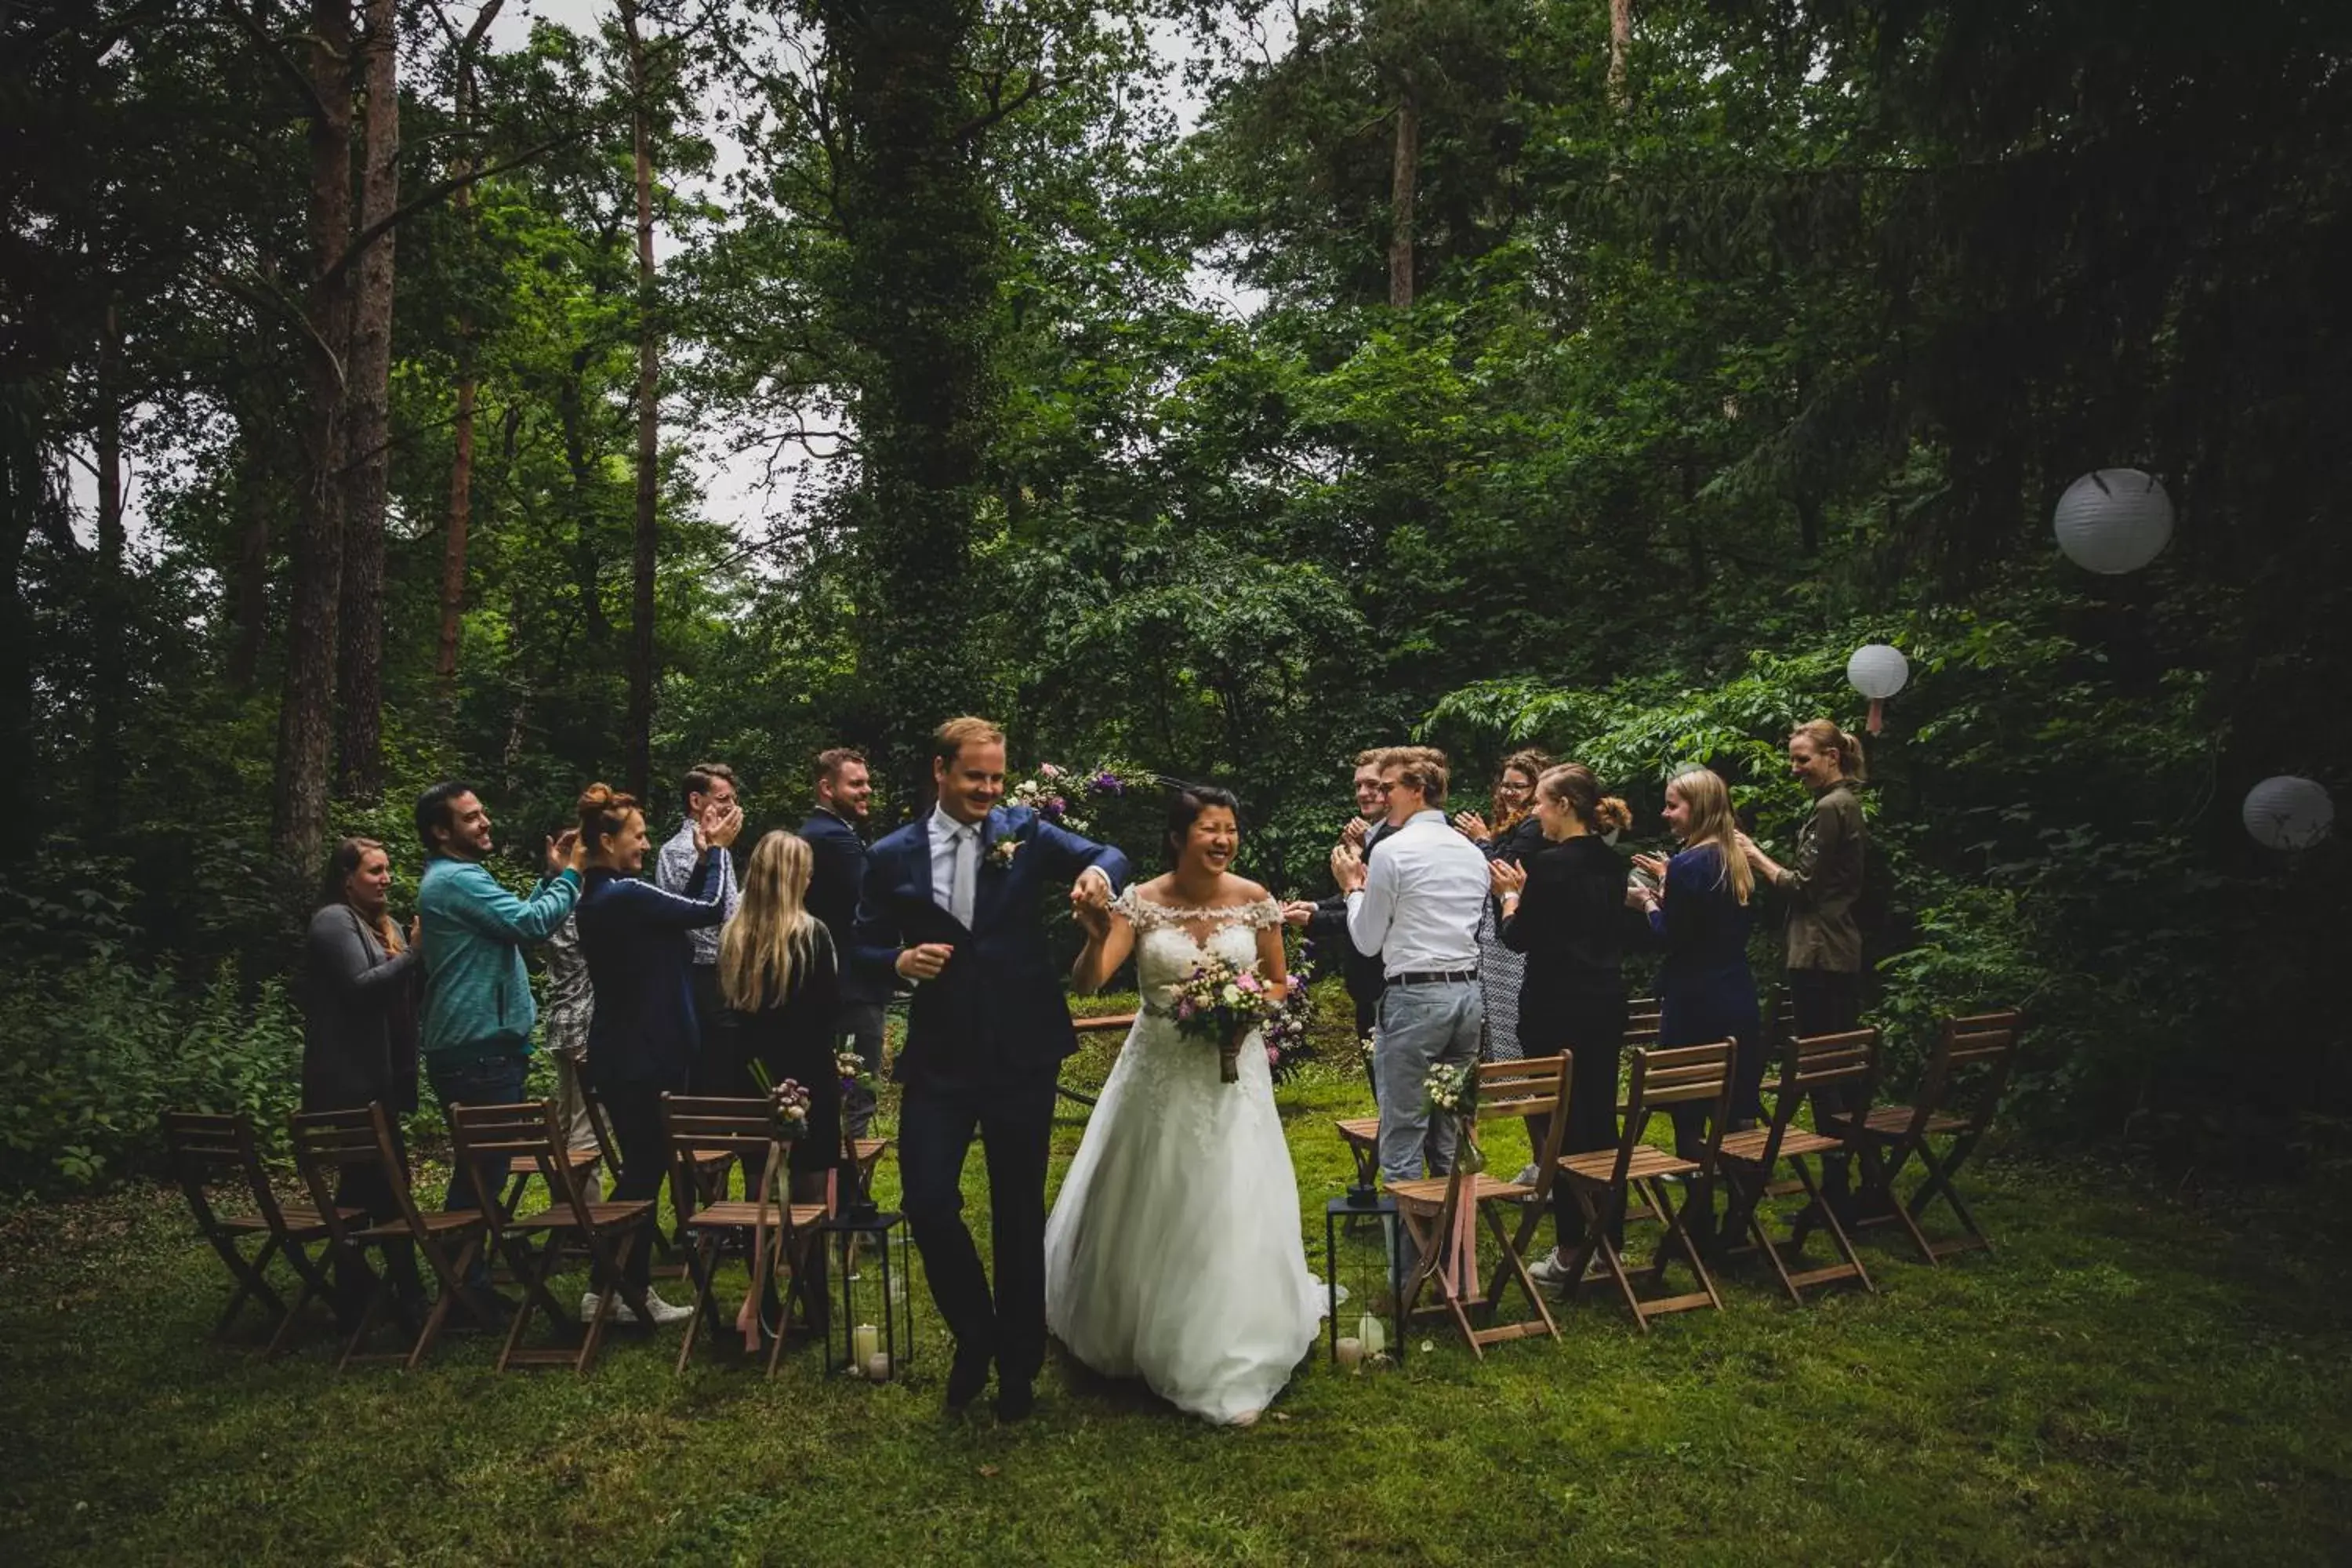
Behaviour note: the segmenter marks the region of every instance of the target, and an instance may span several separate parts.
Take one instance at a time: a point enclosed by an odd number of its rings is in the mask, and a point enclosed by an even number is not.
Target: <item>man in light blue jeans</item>
[[[1370,864],[1344,843],[1332,856],[1333,875],[1347,900],[1349,936],[1360,952],[1380,952],[1386,984],[1380,1005],[1375,1063],[1380,1107],[1379,1158],[1382,1178],[1391,1183],[1420,1177],[1425,1162],[1433,1174],[1450,1172],[1457,1135],[1449,1119],[1432,1128],[1423,1083],[1434,1065],[1475,1065],[1485,1013],[1477,979],[1475,932],[1490,892],[1485,855],[1447,821],[1443,811],[1448,773],[1444,754],[1426,747],[1399,747],[1381,753],[1380,764],[1389,800],[1389,831]]]

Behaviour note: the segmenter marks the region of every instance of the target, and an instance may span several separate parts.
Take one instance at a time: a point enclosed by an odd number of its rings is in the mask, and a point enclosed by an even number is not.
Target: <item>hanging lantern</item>
[[[1874,736],[1883,729],[1883,701],[1899,692],[1907,682],[1908,664],[1905,655],[1890,645],[1872,643],[1855,650],[1845,667],[1849,683],[1869,701],[1868,731]]]
[[[2242,819],[2252,837],[2272,848],[2296,850],[2311,847],[2327,836],[2332,828],[2334,812],[2331,796],[2321,784],[2306,777],[2279,774],[2256,784],[2246,796],[2242,808]]]
[[[2147,565],[2165,547],[2173,531],[2174,509],[2166,490],[2156,478],[2134,468],[2106,468],[2084,475],[2068,487],[2057,502],[2053,521],[2060,550],[2075,563],[2094,573],[2112,575],[2130,573]]]

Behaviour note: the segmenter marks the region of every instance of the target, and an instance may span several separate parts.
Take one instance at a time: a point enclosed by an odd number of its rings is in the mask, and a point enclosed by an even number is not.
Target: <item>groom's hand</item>
[[[921,982],[935,979],[943,970],[952,952],[951,945],[940,943],[926,943],[902,950],[896,962],[897,973],[911,981]]]
[[[1308,925],[1317,910],[1314,902],[1303,900],[1295,900],[1283,905],[1283,917],[1286,922],[1294,927],[1303,928]]]

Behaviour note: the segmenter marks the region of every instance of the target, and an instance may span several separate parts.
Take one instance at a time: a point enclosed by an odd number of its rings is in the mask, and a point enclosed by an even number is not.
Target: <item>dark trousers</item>
[[[690,984],[699,1037],[698,1048],[685,1089],[694,1095],[729,1097],[752,1094],[757,1091],[748,1079],[734,1031],[720,996],[716,963],[696,963],[690,966]]]
[[[619,1203],[656,1200],[656,1214],[648,1215],[624,1270],[624,1284],[633,1289],[643,1289],[648,1283],[658,1200],[669,1163],[663,1130],[660,1102],[662,1092],[676,1086],[656,1082],[605,1083],[600,1080],[596,1089],[617,1147],[620,1169],[607,1202]],[[599,1268],[593,1282],[600,1289],[606,1282],[606,1270]]]
[[[1791,968],[1785,977],[1794,1014],[1794,1027],[1799,1037],[1844,1033],[1860,1027],[1861,975],[1857,973]],[[1857,1082],[1826,1086],[1812,1092],[1811,1102],[1816,1127],[1825,1119],[1866,1110],[1866,1088]],[[1843,1200],[1850,1191],[1848,1160],[1842,1154],[1831,1154],[1822,1160],[1823,1193],[1834,1200]]]
[[[338,1208],[358,1208],[365,1213],[369,1225],[398,1222],[401,1214],[388,1180],[380,1166],[349,1164],[341,1169],[333,1200]],[[340,1322],[357,1323],[373,1288],[366,1264],[338,1250],[334,1260],[335,1313]],[[383,1247],[383,1264],[404,1311],[420,1309],[425,1296],[412,1242],[402,1238],[389,1243]],[[404,1136],[396,1115],[387,1113],[394,1152],[406,1170]]]
[[[843,1003],[836,1016],[836,1048],[854,1050],[863,1063],[866,1072],[877,1080],[882,1070],[886,1016],[885,1005],[880,1003]],[[846,1137],[865,1137],[877,1108],[876,1091],[865,1084],[856,1084],[845,1090],[843,1114]]]
[[[508,1105],[520,1103],[524,1099],[528,1058],[518,1053],[450,1061],[427,1058],[425,1071],[429,1085],[446,1117],[451,1105]],[[446,1213],[478,1209],[475,1185],[465,1171],[454,1165],[443,1206]],[[505,1173],[502,1161],[481,1162],[481,1186],[495,1196],[502,1186]],[[487,1247],[465,1281],[469,1289],[488,1285]]]
[[[1617,1085],[1629,1013],[1623,991],[1577,997],[1530,997],[1523,988],[1520,1003],[1520,1037],[1531,1056],[1541,1057],[1564,1048],[1571,1053],[1570,1100],[1560,1151],[1564,1155],[1615,1150],[1618,1144]],[[1580,1215],[1564,1181],[1556,1178],[1552,1201],[1557,1246],[1570,1253],[1581,1237]],[[1550,1131],[1548,1115],[1527,1119],[1531,1142],[1538,1157]],[[1622,1247],[1622,1224],[1612,1240]]]
[[[1003,1384],[1024,1384],[1034,1380],[1044,1360],[1045,1188],[1056,1077],[1050,1068],[985,1083],[926,1078],[905,1084],[898,1141],[905,1206],[913,1242],[921,1249],[931,1295],[962,1356],[993,1357]],[[975,1130],[982,1136],[989,1183],[994,1291],[961,1214],[961,1174]]]

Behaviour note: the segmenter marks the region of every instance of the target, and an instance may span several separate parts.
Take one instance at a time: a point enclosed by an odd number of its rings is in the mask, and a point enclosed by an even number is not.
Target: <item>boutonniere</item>
[[[1008,870],[1023,847],[1021,840],[1008,837],[991,847],[985,861],[991,868],[1001,871]]]

